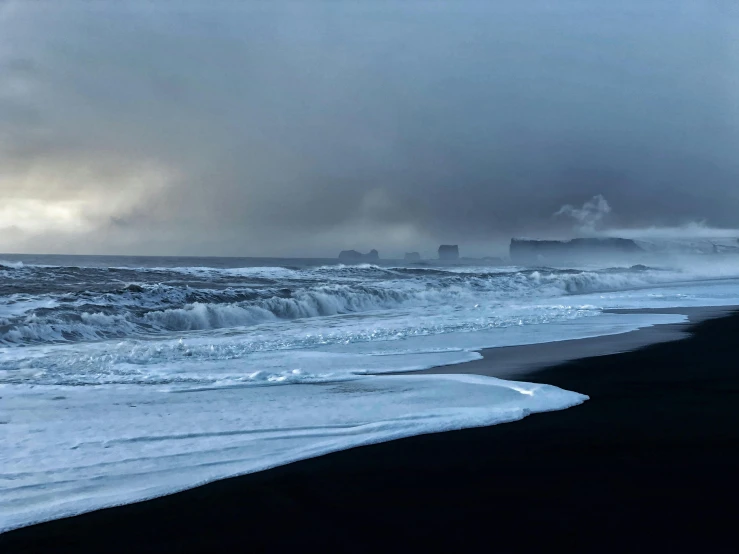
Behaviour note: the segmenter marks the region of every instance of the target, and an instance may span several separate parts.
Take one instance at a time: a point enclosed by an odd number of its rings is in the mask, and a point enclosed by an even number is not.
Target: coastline
[[[728,315],[739,310],[739,306],[720,306],[712,307],[655,308],[639,309],[622,309],[604,310],[604,313],[623,314],[675,314],[684,315],[688,318],[685,323],[660,324],[622,333],[550,342],[482,349],[477,351],[482,355],[481,359],[453,365],[442,366],[411,372],[385,373],[379,375],[426,374],[474,374],[512,380],[527,381],[531,375],[542,369],[585,358],[612,355],[635,350],[656,344],[681,340],[689,337],[691,328],[704,321]]]
[[[734,513],[729,509],[738,492],[734,472],[739,463],[739,418],[733,405],[739,386],[739,371],[734,364],[739,314],[723,315],[729,308],[702,310],[678,309],[677,313],[690,313],[692,335],[685,324],[583,340],[576,360],[563,363],[550,345],[571,357],[573,345],[558,343],[520,347],[499,355],[518,360],[528,348],[527,365],[516,367],[515,379],[549,384],[590,395],[590,402],[564,411],[532,415],[517,423],[413,437],[334,453],[257,473],[224,480],[165,497],[31,526],[0,535],[1,551],[158,551],[271,550],[298,548],[364,551],[437,548],[515,552],[539,550],[556,545],[579,551],[700,547],[704,551],[731,551]],[[483,360],[441,368],[437,372],[500,374],[492,352],[483,351]],[[639,341],[657,339],[659,333],[665,340],[631,352]],[[589,347],[597,353],[580,357]]]

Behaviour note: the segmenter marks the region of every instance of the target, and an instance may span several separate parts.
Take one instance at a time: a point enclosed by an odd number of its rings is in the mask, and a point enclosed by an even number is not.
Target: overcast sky
[[[600,0],[405,2],[298,1],[293,3],[212,1],[80,2],[0,0],[0,252],[335,256],[341,248],[377,249],[387,258],[412,250],[431,251],[440,243],[459,243],[467,255],[498,254],[511,235],[560,236],[575,232],[573,210],[600,194],[611,209],[596,221],[599,227],[677,226],[700,220],[717,227],[739,227],[739,11],[734,0]]]

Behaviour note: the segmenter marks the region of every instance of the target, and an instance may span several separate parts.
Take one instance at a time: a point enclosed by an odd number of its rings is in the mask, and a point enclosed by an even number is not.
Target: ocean
[[[476,360],[482,348],[531,344],[622,333],[649,326],[685,321],[683,315],[608,313],[612,309],[739,305],[739,256],[683,256],[663,259],[657,264],[525,268],[483,265],[473,261],[456,264],[384,262],[376,264],[342,265],[333,260],[232,258],[40,256],[0,254],[0,531],[51,519],[166,494],[225,477],[252,472],[346,448],[420,434],[510,422],[534,413],[568,408],[589,400],[584,395],[550,386],[471,375],[423,375],[412,371]]]

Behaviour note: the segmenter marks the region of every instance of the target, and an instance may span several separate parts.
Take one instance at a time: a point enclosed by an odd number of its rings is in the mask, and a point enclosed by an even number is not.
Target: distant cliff
[[[510,246],[510,257],[512,263],[524,265],[536,265],[544,263],[554,263],[584,261],[591,259],[604,259],[644,253],[643,249],[630,239],[612,238],[579,238],[568,241],[540,240],[512,239]]]
[[[373,249],[368,254],[363,254],[355,250],[349,250],[341,251],[338,257],[339,261],[351,262],[355,262],[362,261],[366,262],[377,261],[379,260],[379,254],[377,250]]]
[[[441,245],[438,250],[438,256],[440,260],[455,260],[459,259],[459,250],[458,245]]]
[[[405,253],[404,260],[406,262],[416,262],[421,261],[421,257],[420,253],[416,252]]]

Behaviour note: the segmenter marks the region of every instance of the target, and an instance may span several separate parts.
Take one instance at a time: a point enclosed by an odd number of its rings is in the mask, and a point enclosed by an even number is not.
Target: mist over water
[[[739,254],[739,229],[710,227],[704,220],[687,222],[679,226],[663,227],[655,225],[643,227],[621,228],[613,226],[614,215],[612,207],[604,196],[599,194],[588,200],[580,207],[566,204],[553,214],[553,218],[565,218],[570,220],[572,224],[571,234],[577,237],[601,239],[632,239],[642,252],[629,254],[627,258],[634,262],[653,264],[665,264],[676,267],[699,266],[715,267],[719,266],[732,267],[734,258],[730,256],[725,258],[705,257],[691,257],[691,255],[732,254]],[[600,263],[608,263],[608,254],[600,256]],[[614,262],[624,262],[624,258],[615,256],[610,259]],[[554,238],[562,240],[561,235]]]

